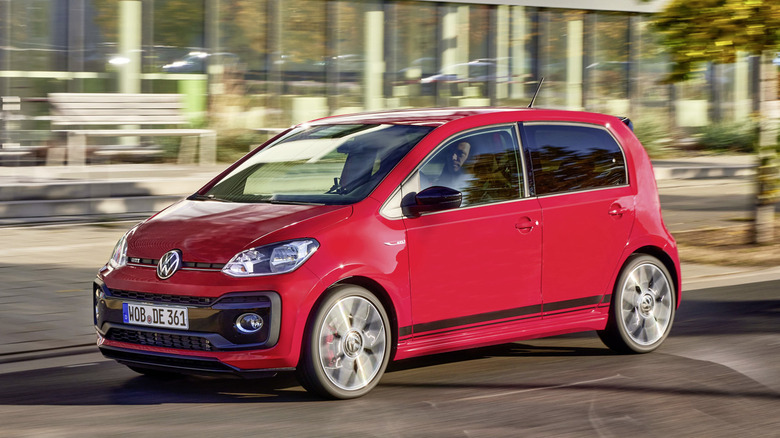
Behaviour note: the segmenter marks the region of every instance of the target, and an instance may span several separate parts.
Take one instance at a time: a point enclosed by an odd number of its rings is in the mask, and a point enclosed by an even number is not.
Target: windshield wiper
[[[261,202],[273,204],[290,205],[326,205],[322,203],[304,201],[284,200],[280,200],[272,199],[273,200],[259,201]]]
[[[204,195],[196,193],[186,198],[189,200],[210,201],[227,202],[231,202],[231,201],[224,199],[216,197],[213,195]]]

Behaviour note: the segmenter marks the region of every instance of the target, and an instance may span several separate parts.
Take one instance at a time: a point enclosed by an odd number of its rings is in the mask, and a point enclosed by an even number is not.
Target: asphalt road
[[[370,395],[357,400],[336,402],[318,400],[303,391],[289,375],[254,381],[185,378],[173,381],[153,381],[102,357],[95,351],[88,286],[98,267],[106,261],[113,245],[131,224],[75,225],[0,230],[0,437],[82,437],[129,436],[152,437],[249,436],[466,437],[525,436],[615,437],[724,436],[780,436],[780,280],[683,292],[683,302],[670,336],[659,350],[648,355],[622,356],[608,351],[592,333],[522,342],[395,363]],[[676,182],[660,187],[666,220],[672,230],[690,223],[727,224],[743,213],[745,182],[709,182]],[[700,197],[693,207],[690,197]]]
[[[395,363],[372,393],[353,401],[323,401],[306,394],[288,374],[264,380],[182,378],[174,381],[158,381],[143,377],[94,353],[9,364],[0,369],[0,435],[9,437],[176,436],[290,436],[435,437],[558,436],[565,437],[780,436],[780,300],[777,296],[780,281],[752,285],[698,290],[687,295],[668,341],[654,354],[621,356],[608,351],[593,334],[548,338]]]

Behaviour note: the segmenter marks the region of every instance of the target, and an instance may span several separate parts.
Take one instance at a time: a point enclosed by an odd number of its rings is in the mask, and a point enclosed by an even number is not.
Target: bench
[[[85,165],[87,137],[172,136],[199,138],[200,148],[200,164],[207,165],[216,163],[216,134],[214,130],[189,128],[189,122],[184,116],[181,95],[175,94],[80,93],[52,93],[48,95],[51,108],[51,122],[53,132],[61,132],[67,134],[67,165]],[[183,140],[180,150],[180,161],[191,145]]]
[[[9,141],[9,137],[7,131],[9,122],[15,122],[23,118],[17,114],[21,109],[21,105],[22,99],[18,96],[0,96],[0,122],[1,126],[0,135],[0,165],[4,166],[11,165],[17,166],[29,164],[36,164],[38,160],[38,156],[43,148],[39,146],[23,146],[19,143]]]

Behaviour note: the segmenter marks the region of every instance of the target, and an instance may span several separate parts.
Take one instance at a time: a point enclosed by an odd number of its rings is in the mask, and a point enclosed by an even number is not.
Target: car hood
[[[272,240],[257,242],[271,233],[283,230],[289,231],[279,238],[314,237],[313,233],[320,228],[348,218],[351,213],[351,206],[256,204],[182,200],[138,225],[128,240],[128,257],[159,259],[164,253],[173,249],[181,249],[184,260],[194,262],[225,263],[241,250],[272,242]],[[294,234],[299,228],[301,235]],[[302,227],[304,222],[311,226]],[[316,219],[317,224],[311,224]]]

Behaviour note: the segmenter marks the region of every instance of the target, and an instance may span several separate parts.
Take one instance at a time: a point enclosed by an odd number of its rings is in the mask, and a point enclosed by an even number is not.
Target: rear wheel
[[[298,378],[306,389],[330,398],[345,399],[359,397],[367,393],[378,383],[389,361],[391,342],[389,319],[381,302],[370,292],[358,286],[345,285],[335,288],[317,308],[309,324],[304,342],[301,362],[297,370]]]
[[[629,258],[619,276],[613,292],[609,318],[606,329],[598,333],[603,342],[611,349],[624,353],[645,353],[656,349],[666,338],[672,326],[676,305],[675,287],[670,274],[664,264],[654,257],[642,254],[635,254]]]

